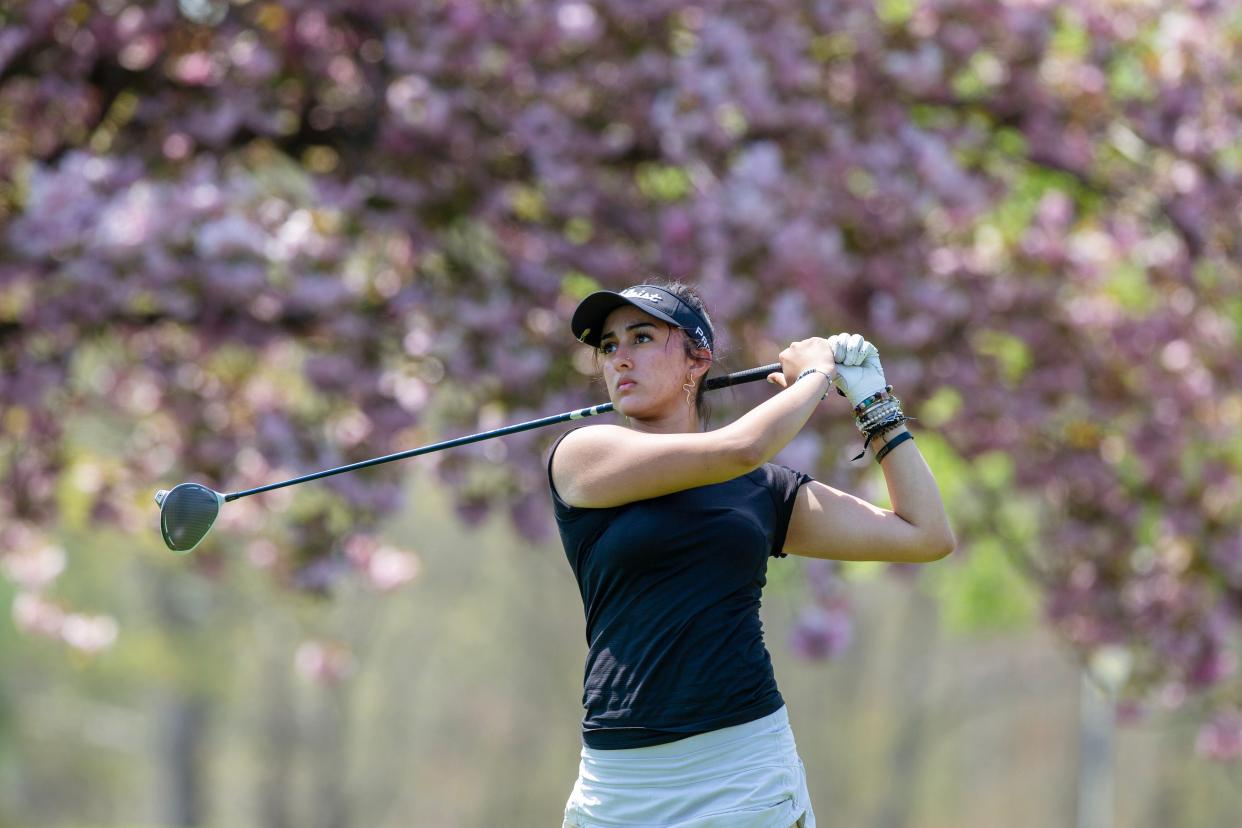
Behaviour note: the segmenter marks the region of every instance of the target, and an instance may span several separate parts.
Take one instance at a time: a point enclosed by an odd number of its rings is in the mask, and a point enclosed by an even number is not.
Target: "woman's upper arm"
[[[577,429],[563,438],[550,460],[553,483],[562,500],[571,505],[582,508],[605,508],[733,479],[754,469],[755,465],[743,446],[734,443],[728,432],[716,431],[669,434],[642,433],[614,425],[594,425]]]
[[[787,533],[783,551],[792,555],[854,561],[927,562],[943,556],[932,552],[927,539],[918,528],[895,513],[817,481],[810,481],[799,488]]]

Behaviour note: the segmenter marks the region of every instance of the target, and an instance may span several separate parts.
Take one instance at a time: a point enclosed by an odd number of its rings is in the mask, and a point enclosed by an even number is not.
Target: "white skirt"
[[[815,826],[803,765],[798,754],[784,705],[774,713],[754,721],[655,746],[615,750],[582,748],[579,775],[565,809],[563,828],[782,828]]]

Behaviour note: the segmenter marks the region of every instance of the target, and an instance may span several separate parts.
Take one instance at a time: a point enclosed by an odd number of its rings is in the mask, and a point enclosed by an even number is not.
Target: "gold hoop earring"
[[[693,406],[693,402],[692,395],[695,390],[693,383],[693,378],[692,374],[688,374],[688,383],[683,384],[683,388],[686,392],[687,406]]]

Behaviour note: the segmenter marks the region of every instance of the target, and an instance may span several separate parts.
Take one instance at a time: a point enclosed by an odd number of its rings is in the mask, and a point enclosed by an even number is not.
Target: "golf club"
[[[160,507],[160,526],[164,541],[170,550],[183,554],[192,551],[204,538],[214,523],[224,503],[259,493],[368,467],[519,432],[607,413],[615,409],[610,402],[449,440],[238,492],[224,494],[198,483],[182,483],[169,490],[159,490],[155,495],[155,501]],[[776,363],[706,380],[705,389],[712,390],[762,380],[770,374],[783,371],[781,365]]]

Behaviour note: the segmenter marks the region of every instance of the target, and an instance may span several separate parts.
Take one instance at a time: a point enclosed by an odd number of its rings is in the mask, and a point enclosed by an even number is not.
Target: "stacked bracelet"
[[[819,373],[824,375],[829,381],[829,385],[820,399],[824,400],[834,386],[832,375],[822,369],[812,367],[804,370],[796,378],[795,383],[811,373]]]
[[[856,424],[865,437],[862,451],[852,459],[857,460],[864,456],[868,447],[874,438],[894,429],[913,419],[904,415],[900,399],[892,395],[892,386],[888,386],[873,394],[858,404],[854,409]],[[877,455],[877,463],[899,443],[913,437],[907,432],[884,446]]]
[[[865,433],[872,427],[896,415],[901,413],[900,401],[895,398],[890,398],[874,405],[856,418],[859,429]]]

